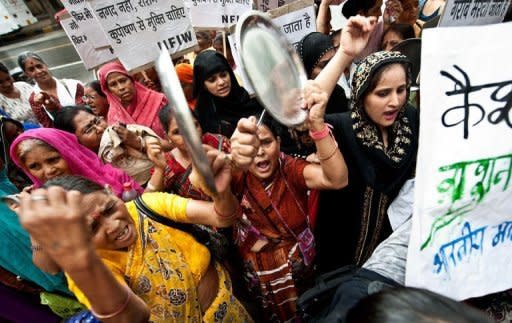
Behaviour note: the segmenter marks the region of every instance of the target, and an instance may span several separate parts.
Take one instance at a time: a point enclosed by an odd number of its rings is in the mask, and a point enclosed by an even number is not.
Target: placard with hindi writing
[[[109,47],[110,44],[97,20],[92,13],[91,7],[83,0],[63,0],[62,2],[66,9],[69,15],[73,18],[75,22],[79,27],[81,31],[88,37],[88,41],[93,44],[94,48],[102,48]]]
[[[493,25],[427,29],[423,31],[422,44],[420,134],[416,176],[413,222],[407,260],[406,284],[431,290],[455,299],[461,300],[510,289],[512,284],[510,252],[512,248],[512,100],[512,67],[510,63],[510,43],[503,40],[503,35],[512,35],[512,23]],[[478,46],[473,42],[478,38]]]
[[[190,18],[182,0],[94,0],[91,4],[94,10],[94,14],[102,26],[118,58],[129,71],[152,63],[158,56],[160,48],[166,48],[170,54],[181,53],[196,46],[197,42]]]
[[[252,9],[252,0],[187,0],[186,4],[190,11],[193,26],[197,28],[223,29],[227,29],[238,22],[239,17],[244,13]]]
[[[442,16],[439,23],[439,27],[456,26],[482,25],[502,22],[509,6],[511,5],[512,0],[447,0]]]
[[[272,17],[272,22],[278,27],[279,27],[286,38],[295,48],[297,48],[299,41],[308,34],[316,31],[316,17],[313,0],[299,0],[279,8],[269,11],[269,13]]]
[[[80,27],[76,20],[68,14],[66,14],[60,18],[60,23],[81,59],[86,69],[90,70],[116,58],[111,48],[109,47],[105,48],[95,49],[90,37]]]

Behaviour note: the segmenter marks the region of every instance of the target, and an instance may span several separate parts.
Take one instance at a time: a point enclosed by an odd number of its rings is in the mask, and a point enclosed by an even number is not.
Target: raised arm
[[[334,57],[331,60],[315,79],[322,90],[326,92],[329,97],[344,70],[351,64],[353,60],[366,46],[371,33],[375,26],[376,22],[376,17],[368,17],[356,16],[349,19],[346,26],[343,28],[340,40],[340,46]]]
[[[307,186],[311,189],[338,189],[344,187],[348,184],[348,170],[345,161],[334,137],[330,134],[330,130],[324,120],[325,109],[328,99],[327,93],[321,89],[315,81],[309,81],[304,90],[304,99],[309,112],[306,124],[310,131],[310,135],[315,143],[317,151],[316,153],[320,164],[312,163],[305,167],[303,174]]]
[[[112,273],[103,263],[95,251],[91,239],[91,234],[86,222],[86,214],[90,207],[83,202],[81,193],[75,192],[67,192],[57,187],[52,187],[47,190],[41,189],[35,191],[31,194],[22,194],[21,203],[20,222],[52,260],[69,276],[89,301],[91,308],[102,322],[146,322],[149,318],[149,310],[145,303],[128,288],[117,280]]]

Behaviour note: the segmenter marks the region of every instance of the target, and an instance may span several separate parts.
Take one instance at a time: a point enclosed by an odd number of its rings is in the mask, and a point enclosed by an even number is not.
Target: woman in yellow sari
[[[114,195],[106,192],[104,188],[86,179],[78,177],[62,177],[46,183],[47,189],[40,189],[22,196],[20,222],[41,245],[33,246],[33,250],[45,250],[60,266],[66,273],[70,289],[102,322],[140,322],[150,320],[154,322],[252,322],[251,318],[232,293],[230,280],[224,269],[212,260],[208,249],[188,233],[162,224],[151,219],[132,202],[125,204]],[[143,202],[156,213],[177,222],[204,224],[219,227],[229,226],[238,218],[239,203],[229,189],[230,168],[222,152],[210,151],[208,155],[214,171],[218,193],[211,202],[192,200],[164,193],[149,193],[142,196]]]

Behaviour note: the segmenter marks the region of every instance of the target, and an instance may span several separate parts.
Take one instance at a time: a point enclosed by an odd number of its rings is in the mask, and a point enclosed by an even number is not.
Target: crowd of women
[[[303,103],[309,114],[302,127],[288,128],[266,116],[258,126],[256,121],[264,107],[240,84],[236,64],[220,39],[205,31],[198,33],[201,49],[192,55],[193,64],[177,62],[176,69],[213,172],[216,192],[209,191],[199,178],[173,112],[154,71],[132,76],[119,61],[105,64],[97,72],[98,80],[84,85],[78,80],[54,78],[43,58],[32,51],[18,57],[19,66],[35,85],[14,81],[5,65],[0,64],[2,167],[0,189],[9,208],[1,206],[0,229],[4,238],[0,254],[1,294],[11,302],[18,299],[26,310],[1,309],[0,316],[13,321],[56,321],[55,317],[32,296],[44,290],[54,311],[66,302],[76,302],[90,320],[113,321],[242,322],[291,322],[304,320],[297,306],[300,296],[315,284],[315,277],[349,265],[370,268],[379,250],[394,234],[388,215],[389,206],[414,176],[419,130],[418,102],[410,99],[412,79],[410,60],[399,52],[389,50],[404,39],[417,37],[424,22],[441,12],[445,1],[389,1],[383,16],[379,16],[380,1],[347,1],[342,12],[349,20],[342,30],[330,30],[328,6],[337,1],[323,0],[318,5],[317,32],[304,36],[297,49],[310,79],[303,92]],[[389,299],[412,298],[408,307],[414,308],[414,299],[448,308],[445,312],[424,314],[436,321],[458,317],[457,322],[484,322],[486,316],[442,297],[417,290],[398,290],[346,309],[349,315],[336,315],[336,320],[353,322],[386,320],[371,311],[396,311]],[[68,307],[58,314],[66,318],[75,313]],[[387,277],[392,284],[404,284],[398,279]]]

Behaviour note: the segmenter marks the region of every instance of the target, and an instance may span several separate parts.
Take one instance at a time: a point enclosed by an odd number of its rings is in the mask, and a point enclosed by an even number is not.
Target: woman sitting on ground
[[[222,266],[212,260],[208,249],[188,233],[152,220],[132,202],[126,204],[97,184],[79,177],[62,177],[47,183],[48,190],[36,190],[30,195],[23,195],[21,222],[31,235],[41,242],[41,246],[67,274],[70,288],[81,302],[91,309],[97,318],[104,322],[145,322],[149,320],[161,322],[177,321],[198,322],[252,322],[251,318],[232,293],[230,280]],[[218,193],[213,202],[191,200],[164,193],[147,193],[142,196],[142,201],[157,214],[177,222],[202,224],[222,227],[231,225],[239,216],[238,202],[229,189],[230,167],[220,152],[214,150],[208,154],[213,168]]]
[[[150,171],[153,166],[146,153],[146,140],[151,137],[159,138],[151,129],[144,126],[133,124],[125,125],[119,123],[109,126],[104,118],[100,116],[95,116],[90,110],[83,106],[77,106],[75,107],[64,107],[57,115],[55,121],[55,128],[74,134],[78,138],[78,142],[91,150],[98,155],[103,162],[123,170],[131,177],[141,185],[146,184],[151,176]]]
[[[83,103],[82,98],[84,94],[84,89],[82,85],[79,81],[70,79],[57,79],[53,77],[46,64],[40,56],[32,52],[27,52],[18,56],[18,64],[25,74],[36,82],[29,100],[33,112],[40,124],[45,127],[53,127],[53,122],[56,112],[60,110],[63,106],[79,104]]]

